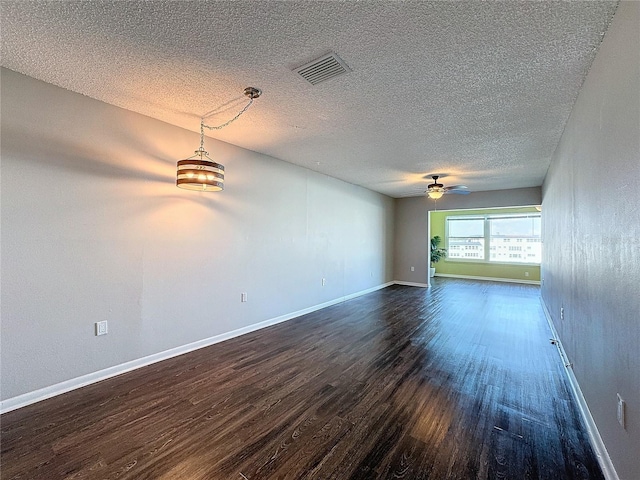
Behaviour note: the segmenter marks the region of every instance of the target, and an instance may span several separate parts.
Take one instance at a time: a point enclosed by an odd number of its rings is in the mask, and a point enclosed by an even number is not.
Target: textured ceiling
[[[243,117],[231,126],[207,135],[397,197],[423,195],[429,174],[441,174],[444,185],[465,184],[473,191],[540,186],[579,90],[618,2],[580,1],[501,2],[349,1],[152,1],[1,1],[2,66],[97,99],[198,132],[200,115],[213,110],[219,112],[206,122],[215,125],[231,118],[244,104],[243,87],[258,86],[265,93]],[[291,70],[329,52],[336,52],[353,71],[313,87]]]

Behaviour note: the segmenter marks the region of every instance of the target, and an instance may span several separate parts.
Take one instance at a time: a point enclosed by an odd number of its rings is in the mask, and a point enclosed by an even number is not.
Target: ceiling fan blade
[[[467,190],[451,189],[448,189],[442,193],[449,194],[458,194],[467,195],[471,193],[471,192]]]
[[[455,185],[446,187],[442,184],[437,182],[439,176],[432,175],[433,183],[428,185],[427,186],[427,193],[432,192],[439,192],[442,194],[447,194],[451,193],[456,194],[469,194],[468,187],[464,185]]]

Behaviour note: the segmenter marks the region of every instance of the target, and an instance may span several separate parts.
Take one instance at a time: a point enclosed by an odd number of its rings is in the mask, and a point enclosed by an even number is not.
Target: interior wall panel
[[[521,206],[541,205],[541,191],[540,187],[527,188],[476,192],[466,195],[448,194],[436,202],[424,196],[397,199],[395,207],[396,223],[394,258],[394,279],[401,281],[426,284],[428,280],[428,251],[429,245],[428,222],[429,211],[464,209],[476,209]]]
[[[140,358],[311,307],[393,281],[394,199],[258,153],[208,138],[204,143],[213,158],[227,167],[224,192],[208,193],[180,190],[175,185],[176,160],[191,156],[200,143],[198,134],[2,69],[2,174],[1,181],[2,219],[1,242],[2,263],[1,346],[2,400],[7,399]],[[108,320],[109,334],[95,337],[94,322]],[[247,129],[241,119],[228,128]],[[247,292],[248,302],[241,303],[241,292]],[[194,114],[194,130],[200,122]]]
[[[580,92],[543,186],[543,279],[542,294],[592,415],[620,479],[640,479],[640,297],[640,53],[640,4],[636,2],[621,2]],[[617,393],[626,401],[625,429],[617,421]]]

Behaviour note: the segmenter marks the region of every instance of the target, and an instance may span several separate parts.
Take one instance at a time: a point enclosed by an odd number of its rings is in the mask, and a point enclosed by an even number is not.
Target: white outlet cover
[[[621,398],[620,394],[617,394],[617,418],[620,425],[624,428],[625,428],[625,403],[623,399]]]
[[[95,335],[97,336],[106,335],[108,332],[108,326],[107,321],[101,321],[95,323]]]

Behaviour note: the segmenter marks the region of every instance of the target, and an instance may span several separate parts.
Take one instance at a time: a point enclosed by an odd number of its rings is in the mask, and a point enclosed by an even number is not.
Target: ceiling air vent
[[[334,53],[330,53],[293,70],[313,85],[317,85],[319,83],[350,72],[352,70]]]

